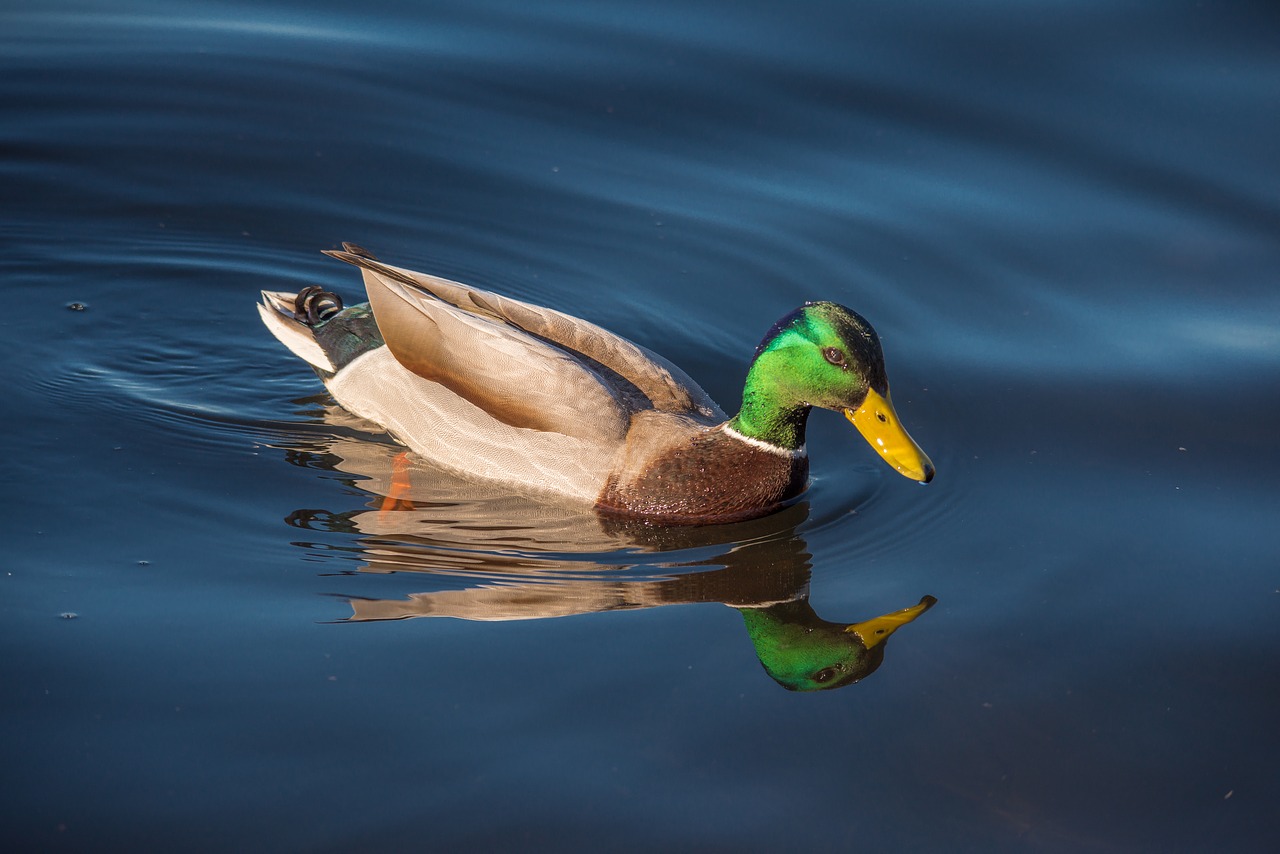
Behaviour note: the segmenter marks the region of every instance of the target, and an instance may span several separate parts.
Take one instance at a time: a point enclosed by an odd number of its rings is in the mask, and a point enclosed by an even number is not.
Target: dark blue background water
[[[1115,3],[363,3],[72,3],[50,0],[0,10],[0,279],[3,283],[4,557],[0,564],[1,831],[5,849],[412,849],[447,845],[933,850],[1275,850],[1280,792],[1280,544],[1276,436],[1280,426],[1280,18],[1269,4]],[[394,448],[331,409],[311,373],[264,331],[252,307],[258,291],[318,283],[358,296],[354,272],[317,254],[348,239],[388,259],[575,312],[668,355],[732,409],[752,349],[772,320],[806,299],[837,299],[871,318],[883,335],[898,411],[939,468],[935,483],[917,488],[882,466],[838,415],[815,415],[809,439],[816,481],[805,504],[776,519],[684,537],[625,537],[414,470],[427,509],[390,531],[376,527]],[[822,617],[851,623],[936,595],[940,604],[890,640],[882,668],[858,685],[813,696],[782,691],[760,668],[734,604],[804,594]],[[512,590],[564,619],[351,621],[352,600],[421,613],[484,608]]]

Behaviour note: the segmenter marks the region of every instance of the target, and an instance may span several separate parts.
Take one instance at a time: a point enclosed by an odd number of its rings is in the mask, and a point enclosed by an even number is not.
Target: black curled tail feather
[[[315,285],[302,289],[295,298],[293,318],[313,328],[342,311],[344,306],[341,296]]]

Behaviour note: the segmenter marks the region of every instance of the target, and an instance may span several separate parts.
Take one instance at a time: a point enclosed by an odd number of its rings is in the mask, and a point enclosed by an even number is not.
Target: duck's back
[[[512,416],[565,432],[616,432],[616,425],[596,422],[587,410],[609,409],[601,392],[628,415],[646,409],[682,414],[716,423],[725,419],[724,413],[691,377],[663,357],[599,326],[564,313],[437,277],[381,263],[359,250],[326,253],[360,267],[373,311],[391,352],[411,371],[457,388],[458,392],[504,418],[513,404],[512,397],[536,401],[539,415]],[[585,407],[562,407],[567,395],[584,402]]]

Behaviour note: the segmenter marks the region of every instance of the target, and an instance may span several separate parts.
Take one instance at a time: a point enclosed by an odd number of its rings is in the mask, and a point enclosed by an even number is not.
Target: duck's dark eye
[[[846,357],[843,351],[835,347],[828,347],[823,350],[823,357],[830,363],[839,367],[844,367],[846,364]]]
[[[827,667],[815,673],[812,678],[819,683],[824,683],[831,680],[835,676],[837,672],[834,667]]]

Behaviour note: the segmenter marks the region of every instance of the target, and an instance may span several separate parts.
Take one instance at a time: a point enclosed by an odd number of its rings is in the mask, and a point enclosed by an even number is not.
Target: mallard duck
[[[343,243],[343,250],[325,253],[361,268],[369,302],[347,308],[336,294],[312,286],[296,294],[264,291],[259,309],[265,323],[281,342],[315,369],[335,400],[349,411],[378,424],[427,461],[466,477],[499,483],[512,490],[592,503],[598,511],[678,524],[706,524],[742,520],[772,513],[802,493],[809,482],[804,430],[812,406],[843,412],[887,463],[907,478],[928,483],[935,467],[900,424],[892,406],[880,342],[872,326],[854,311],[832,302],[809,302],[775,322],[757,348],[746,378],[741,409],[730,419],[685,372],[651,351],[576,317],[433,276],[385,264],[360,247]]]

